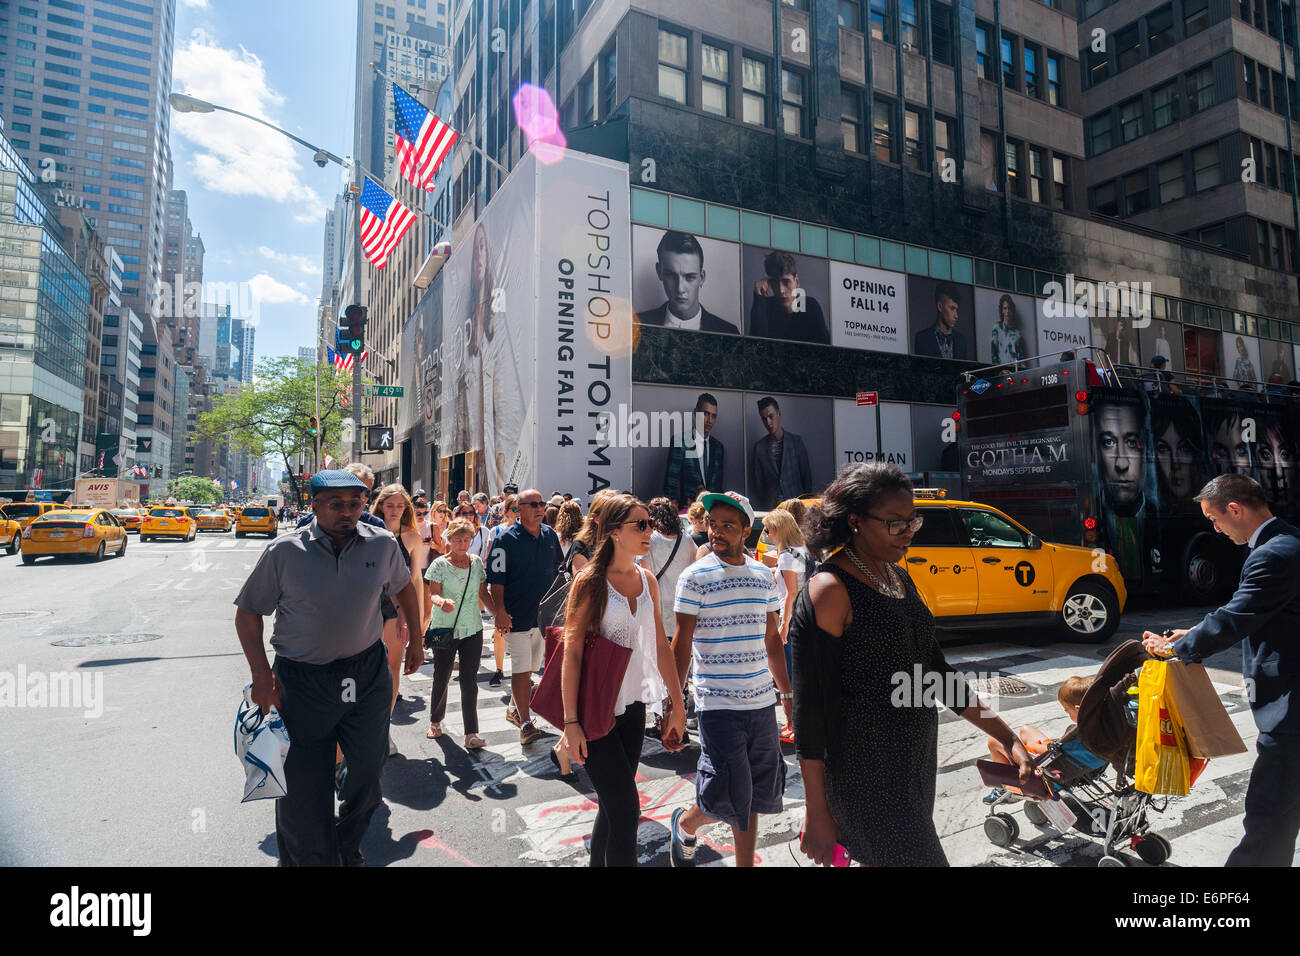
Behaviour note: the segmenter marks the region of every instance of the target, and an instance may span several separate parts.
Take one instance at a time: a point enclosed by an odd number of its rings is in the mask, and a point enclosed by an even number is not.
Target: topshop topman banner
[[[408,382],[400,425],[407,437],[436,443],[441,459],[475,451],[482,453],[481,488],[495,494],[508,482],[523,487],[541,484],[586,496],[603,487],[627,488],[632,467],[629,448],[608,446],[598,431],[598,417],[629,401],[631,392],[631,345],[629,196],[627,165],[569,151],[561,162],[547,165],[529,155],[507,179],[429,289],[402,335]]]

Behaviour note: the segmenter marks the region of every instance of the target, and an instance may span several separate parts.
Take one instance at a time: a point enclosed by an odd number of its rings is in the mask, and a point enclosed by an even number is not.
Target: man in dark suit
[[[669,450],[664,482],[664,496],[677,502],[679,508],[688,506],[702,490],[714,490],[724,487],[724,444],[710,434],[718,418],[718,400],[710,393],[703,393],[698,397],[695,409],[696,434],[689,440],[685,438]]]
[[[951,284],[942,282],[936,285],[935,294],[936,317],[933,324],[922,329],[914,338],[913,354],[955,359],[970,359],[964,335],[956,329],[959,317],[958,291]]]
[[[657,308],[637,314],[640,324],[739,335],[738,327],[703,308],[699,301],[700,291],[706,280],[703,249],[693,235],[671,230],[664,233],[657,247],[656,274],[664,289],[667,300]]]
[[[758,401],[757,406],[767,434],[753,445],[751,452],[749,489],[754,505],[763,510],[772,510],[782,501],[813,491],[810,464],[805,444],[800,436],[783,429],[779,404],[770,395]]]
[[[1210,481],[1196,497],[1206,518],[1237,545],[1248,544],[1251,550],[1242,568],[1239,586],[1231,601],[1188,630],[1174,630],[1168,638],[1146,631],[1142,642],[1153,655],[1175,654],[1182,660],[1197,662],[1240,641],[1243,651],[1243,674],[1257,728],[1257,756],[1245,799],[1244,837],[1227,859],[1228,866],[1291,866],[1300,825],[1300,530],[1272,514],[1259,484],[1246,475],[1224,474]]]

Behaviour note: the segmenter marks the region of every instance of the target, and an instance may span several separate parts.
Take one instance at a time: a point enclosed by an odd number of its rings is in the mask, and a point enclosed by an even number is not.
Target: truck
[[[120,502],[127,501],[134,507],[139,507],[139,485],[122,479],[112,478],[77,478],[75,484],[75,492],[71,504],[88,504],[94,507],[109,509],[117,508]]]

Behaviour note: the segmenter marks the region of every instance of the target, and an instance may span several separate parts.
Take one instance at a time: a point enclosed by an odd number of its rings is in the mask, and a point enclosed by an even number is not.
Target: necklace
[[[855,567],[867,577],[872,586],[885,595],[899,600],[905,596],[905,591],[901,581],[896,578],[897,573],[890,564],[885,564],[887,580],[883,580],[872,571],[857,555],[852,546],[848,546],[844,549]]]

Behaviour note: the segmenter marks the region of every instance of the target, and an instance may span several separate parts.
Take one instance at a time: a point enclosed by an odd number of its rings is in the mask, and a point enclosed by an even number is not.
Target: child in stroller
[[[1150,656],[1139,641],[1129,640],[1110,654],[1093,679],[1070,677],[1058,692],[1058,700],[1074,724],[1059,740],[1049,740],[1034,727],[1021,728],[1021,739],[1032,753],[1041,754],[1035,762],[1045,781],[1076,818],[1073,828],[1086,835],[1104,837],[1104,852],[1098,866],[1125,866],[1128,862],[1115,851],[1124,839],[1144,862],[1157,866],[1167,861],[1172,849],[1167,839],[1149,830],[1146,812],[1163,813],[1168,798],[1155,802],[1151,795],[1135,790],[1131,778],[1136,747],[1136,673]],[[984,825],[986,835],[998,846],[1008,846],[1020,835],[1016,818],[997,809],[1023,798],[1010,787],[990,794],[983,799],[990,809]],[[1049,819],[1037,801],[1027,800],[1025,818],[1040,827]],[[1001,747],[990,741],[990,752],[995,762],[1007,762]],[[1107,768],[1114,768],[1115,783],[1105,780]]]

